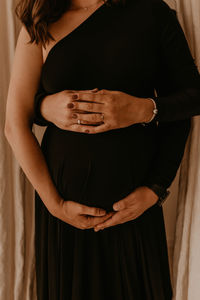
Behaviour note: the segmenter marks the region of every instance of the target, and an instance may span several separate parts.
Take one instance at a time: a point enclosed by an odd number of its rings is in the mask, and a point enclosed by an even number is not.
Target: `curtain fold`
[[[4,136],[5,112],[7,93],[10,75],[15,48],[16,39],[19,28],[14,15],[15,2],[12,0],[0,0],[0,35],[1,39],[0,48],[0,101],[1,105],[0,114],[0,238],[0,300],[35,300],[34,254],[33,248],[34,236],[34,220],[33,191],[24,174],[16,161],[8,144]]]

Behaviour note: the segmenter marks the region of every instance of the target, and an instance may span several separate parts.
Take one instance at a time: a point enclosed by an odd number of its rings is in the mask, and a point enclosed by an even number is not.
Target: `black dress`
[[[84,230],[78,229],[58,219],[50,214],[36,192],[35,203],[35,237],[37,292],[38,300],[155,300],[170,300],[172,296],[165,231],[162,208],[155,204],[137,219],[97,232],[92,229]],[[168,25],[173,24],[173,29],[180,40],[183,53],[190,62],[191,66],[181,84],[187,83],[188,76],[199,79],[183,34],[175,16],[166,4],[158,0],[127,0],[125,6],[108,6],[104,4],[100,7],[86,20],[51,49],[43,66],[40,90],[47,94],[51,94],[67,89],[81,90],[94,88],[114,90],[119,90],[140,97],[153,97],[155,87],[161,97],[180,90],[176,60],[178,53],[173,54],[175,34],[169,39]],[[43,138],[41,148],[44,155],[53,181],[64,200],[71,200],[91,206],[101,207],[111,212],[113,203],[123,198],[137,187],[149,182],[161,184],[166,187],[170,185],[175,176],[181,160],[190,127],[190,119],[165,123],[153,122],[146,126],[140,124],[96,134],[79,133],[60,129],[49,122]]]

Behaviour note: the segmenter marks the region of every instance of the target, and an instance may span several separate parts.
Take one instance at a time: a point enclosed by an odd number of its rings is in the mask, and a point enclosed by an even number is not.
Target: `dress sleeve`
[[[186,38],[178,20],[175,11],[169,8],[169,6],[163,1],[157,1],[154,12],[155,13],[154,17],[156,29],[158,37],[158,48],[161,70],[160,70],[157,88],[158,96],[155,98],[158,110],[157,120],[162,122],[167,121],[182,120],[196,115],[200,115],[200,75],[194,60],[191,54]],[[169,89],[170,93],[166,94],[166,85],[169,85]],[[165,69],[165,74],[161,71]]]
[[[40,84],[36,94],[35,93],[34,104],[34,116],[33,123],[34,123],[40,126],[47,126],[52,123],[48,121],[41,115],[40,108],[41,103],[44,98],[44,97],[48,95],[44,89],[41,82],[40,83]]]
[[[156,82],[157,100],[159,114],[157,118],[158,124],[157,137],[158,145],[156,154],[145,179],[144,185],[158,185],[166,189],[170,186],[175,177],[183,156],[186,142],[190,131],[191,123],[190,117],[200,111],[200,78],[192,57],[182,30],[174,12],[164,2],[160,1],[159,6],[156,11],[158,20],[161,24],[158,31],[158,45],[159,49],[160,69],[158,73],[158,78]]]

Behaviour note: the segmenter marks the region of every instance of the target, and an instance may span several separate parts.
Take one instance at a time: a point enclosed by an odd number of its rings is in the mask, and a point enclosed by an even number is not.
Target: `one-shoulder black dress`
[[[153,97],[155,88],[160,96],[169,96],[193,83],[197,74],[184,35],[174,14],[165,3],[159,0],[127,0],[126,5],[109,7],[104,3],[80,25],[56,44],[50,51],[43,66],[41,78],[41,85],[44,92],[50,94],[69,89],[80,90],[97,88],[101,89],[119,90],[138,97]],[[96,232],[92,229],[80,230],[51,215],[36,192],[35,203],[35,236],[37,291],[38,300],[168,300],[172,298],[167,249],[162,207],[154,205],[134,220]],[[156,183],[168,187],[174,178],[182,157],[190,126],[190,119],[166,123],[152,122],[145,126],[138,124],[123,128],[95,134],[79,133],[61,129],[49,122],[42,141],[41,148],[45,158],[52,178],[61,196],[66,200],[71,200],[91,206],[101,207],[111,212],[113,203],[125,197],[136,188],[148,182]],[[185,61],[188,65],[184,77],[182,73]],[[178,77],[180,72],[182,80]]]

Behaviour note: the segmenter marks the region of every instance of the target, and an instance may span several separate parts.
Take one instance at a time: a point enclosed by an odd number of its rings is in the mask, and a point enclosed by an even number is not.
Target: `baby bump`
[[[111,211],[113,203],[123,198],[141,184],[149,168],[155,153],[156,145],[156,132],[155,128],[146,128],[140,125],[130,126],[126,128],[118,129],[96,134],[88,134],[62,130],[51,124],[46,130],[42,142],[42,149],[53,180],[59,192],[64,199],[76,201],[88,205],[101,207]]]

